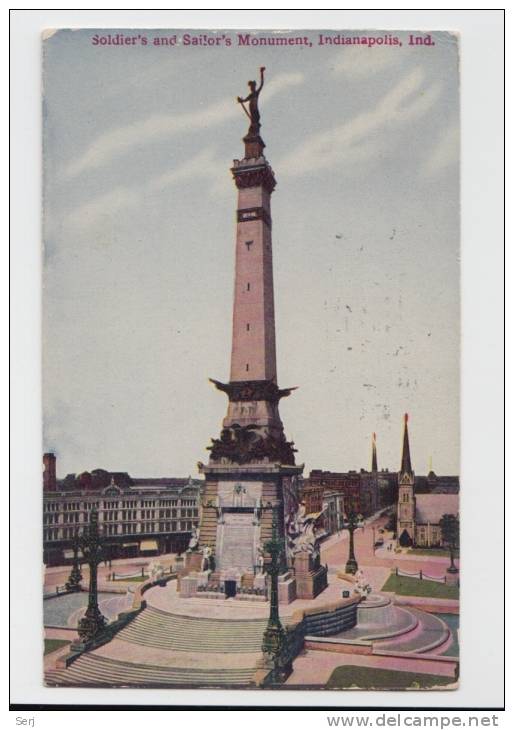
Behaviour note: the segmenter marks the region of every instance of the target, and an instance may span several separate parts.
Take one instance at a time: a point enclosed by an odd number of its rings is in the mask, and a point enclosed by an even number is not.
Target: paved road
[[[378,530],[385,527],[388,517],[379,517],[363,528],[359,528],[354,534],[355,553],[357,561],[375,590],[382,588],[377,585],[383,575],[385,581],[391,569],[397,567],[407,572],[415,572],[421,569],[427,574],[434,577],[443,577],[450,562],[448,558],[437,556],[414,556],[406,554],[398,554],[387,550],[387,545],[380,549],[374,550],[374,542],[379,534]],[[348,557],[349,539],[347,531],[342,531],[339,537],[335,536],[329,539],[321,549],[321,558],[323,563],[328,565],[331,570],[343,570]],[[460,564],[457,559],[456,565]]]
[[[167,568],[170,564],[175,556],[171,554],[148,558],[132,558],[112,560],[112,567],[101,564],[98,569],[98,581],[107,581],[108,575],[114,571],[118,574],[134,574],[139,572],[142,567],[148,567],[150,563],[156,561],[161,563]],[[45,593],[54,592],[56,586],[63,586],[68,579],[71,570],[71,566],[57,566],[45,568],[44,585]],[[87,586],[88,582],[89,570],[88,565],[82,565],[81,570],[83,577],[83,585]]]

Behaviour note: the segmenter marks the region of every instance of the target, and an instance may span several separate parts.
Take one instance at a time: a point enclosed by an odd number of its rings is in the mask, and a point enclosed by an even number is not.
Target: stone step
[[[218,653],[222,652],[227,653],[253,653],[261,650],[262,637],[256,642],[245,644],[241,644],[236,647],[227,648],[223,643],[211,644],[200,644],[193,646],[190,644],[180,644],[175,641],[168,642],[163,640],[147,637],[143,638],[138,636],[132,637],[122,637],[122,640],[128,643],[173,651],[181,651],[185,652],[198,651]]]
[[[253,633],[257,633],[265,629],[266,622],[260,623],[254,626],[235,626],[231,629],[228,627],[220,627],[216,626],[211,628],[204,624],[196,625],[191,625],[190,622],[171,621],[167,622],[148,617],[140,620],[136,625],[141,626],[147,625],[157,630],[180,630],[189,633],[197,631],[206,634],[217,635],[221,634],[230,636],[236,634],[244,636]]]
[[[123,666],[116,670],[111,666],[97,667],[81,667],[77,666],[64,672],[47,673],[46,680],[58,683],[76,684],[81,683],[92,683],[103,684],[107,686],[114,684],[133,684],[143,685],[150,682],[159,683],[169,683],[173,681],[186,682],[195,682],[200,681],[218,684],[230,682],[250,683],[255,670],[251,669],[229,672],[222,670],[210,673],[203,672],[188,668],[179,669],[175,668],[166,672],[154,672],[150,665],[145,671],[135,672],[128,668]]]
[[[92,681],[108,685],[114,683],[136,683],[143,684],[149,681],[157,682],[175,680],[198,680],[218,682],[239,680],[249,682],[254,673],[253,669],[240,669],[236,671],[218,670],[209,672],[187,668],[171,668],[166,671],[155,671],[156,667],[150,665],[141,671],[135,671],[128,665],[121,663],[119,669],[111,665],[99,666],[79,665],[80,659],[77,663],[66,671],[47,673],[47,680],[75,682],[79,681],[83,682]]]
[[[254,672],[254,667],[239,669],[221,669],[210,670],[204,669],[167,667],[124,662],[93,654],[86,654],[77,659],[67,670],[50,670],[45,673],[45,684],[52,686],[168,686],[176,685],[213,686],[251,686]]]
[[[220,641],[233,643],[248,642],[252,642],[262,637],[264,630],[247,634],[240,633],[213,635],[190,635],[178,634],[174,631],[162,630],[157,630],[151,626],[137,626],[124,629],[116,638],[122,638],[130,635],[153,636],[161,638],[186,642],[204,644],[219,643]]]
[[[267,621],[262,619],[236,621],[217,619],[210,620],[167,613],[159,609],[149,607],[140,614],[127,626],[117,634],[117,639],[130,643],[178,651],[196,651],[230,653],[245,653],[260,652]]]
[[[180,639],[195,641],[202,641],[231,640],[238,641],[251,640],[262,635],[265,629],[264,627],[260,630],[254,630],[246,632],[240,630],[232,632],[219,632],[218,634],[205,631],[201,634],[190,632],[184,632],[182,627],[178,626],[174,627],[157,627],[150,622],[125,628],[118,636],[122,633],[138,633],[153,634],[161,636],[173,636]]]
[[[451,634],[450,630],[443,621],[436,616],[410,607],[409,612],[413,614],[417,620],[415,628],[396,638],[376,642],[375,646],[379,653],[381,650],[390,651],[395,651],[409,653],[431,653],[446,643]]]
[[[174,639],[199,643],[209,643],[223,641],[231,641],[234,643],[242,641],[253,641],[263,635],[261,631],[247,635],[242,633],[213,635],[190,635],[178,634],[173,631],[171,632],[163,630],[159,631],[150,626],[136,626],[124,629],[116,638],[122,638],[121,633],[125,636],[130,634],[134,635],[138,634],[148,636],[156,636],[160,638],[164,638],[169,637]]]
[[[226,619],[197,617],[178,614],[173,614],[150,605],[140,616],[152,614],[160,616],[163,620],[187,622],[198,626],[205,625],[214,626],[218,629],[223,628],[231,629],[234,627],[248,628],[256,624],[267,625],[267,618],[262,618],[234,619],[230,618]]]

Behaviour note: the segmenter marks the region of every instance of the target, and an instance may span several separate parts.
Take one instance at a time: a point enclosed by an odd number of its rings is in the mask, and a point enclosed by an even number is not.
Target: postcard
[[[43,32],[43,532],[44,682],[47,687],[382,690],[452,690],[459,679],[460,299],[459,242],[459,36],[443,30],[191,30],[135,28],[61,29]]]

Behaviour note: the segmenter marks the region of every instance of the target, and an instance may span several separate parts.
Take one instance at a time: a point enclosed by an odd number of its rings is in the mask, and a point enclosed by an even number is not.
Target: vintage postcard
[[[50,687],[383,690],[448,690],[459,686],[459,339],[459,38],[443,30],[242,31],[129,28],[50,29],[43,33],[44,233],[43,294],[43,436],[44,684]]]

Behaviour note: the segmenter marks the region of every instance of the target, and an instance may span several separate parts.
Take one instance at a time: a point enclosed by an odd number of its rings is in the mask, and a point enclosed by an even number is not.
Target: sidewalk
[[[112,567],[130,565],[146,565],[153,561],[169,564],[176,558],[177,554],[173,553],[161,554],[163,555],[144,557],[146,556],[113,559],[111,562]],[[43,566],[45,574],[51,574],[71,570],[71,565],[62,565],[58,566]],[[83,568],[85,568],[87,564],[83,563]]]
[[[381,513],[388,508],[383,508],[367,518],[363,522],[363,528],[358,528],[355,532],[355,540],[360,535],[367,535],[371,533],[366,528],[373,527],[376,522],[380,524],[387,520]],[[327,549],[340,542],[348,541],[349,537],[348,530],[343,529],[325,539],[321,544],[321,551]]]

